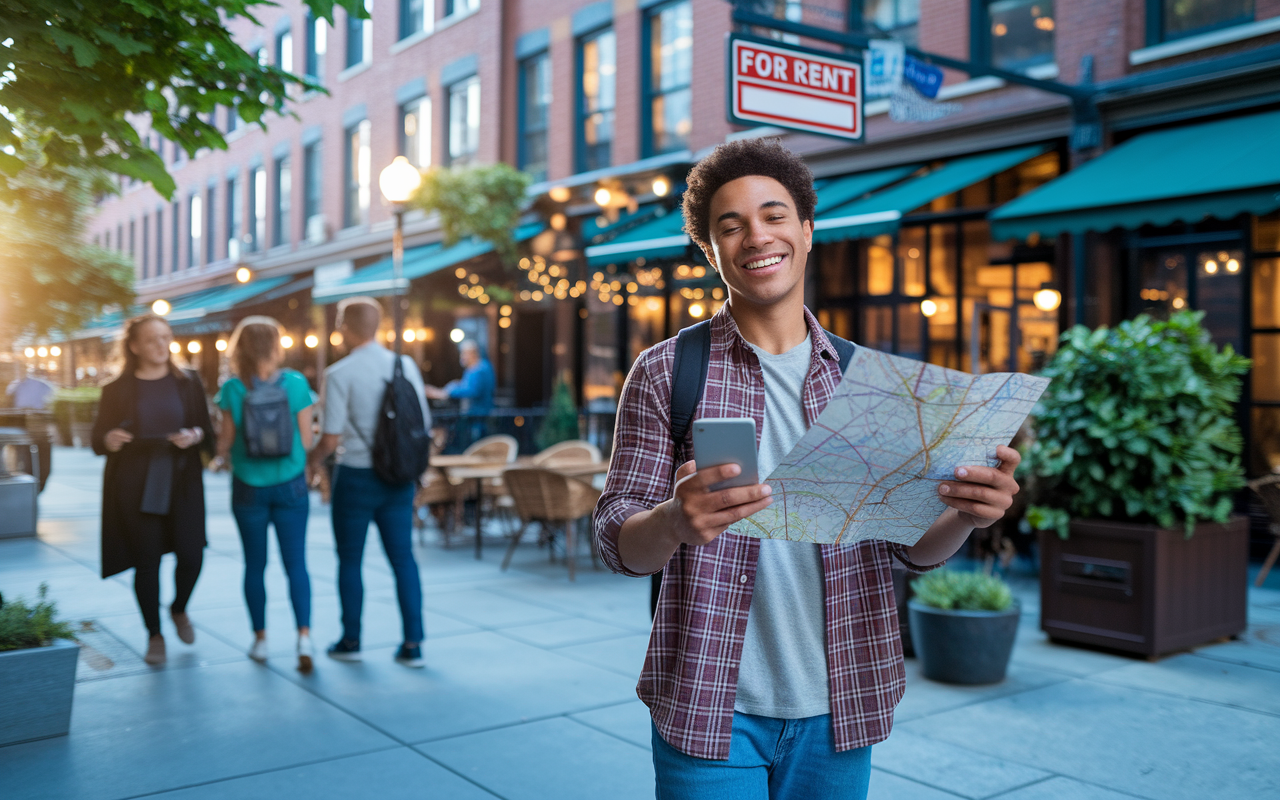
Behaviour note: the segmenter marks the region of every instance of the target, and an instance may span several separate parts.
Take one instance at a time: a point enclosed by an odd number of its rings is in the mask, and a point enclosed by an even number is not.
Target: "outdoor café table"
[[[541,467],[572,478],[580,478],[607,473],[609,465],[607,461],[565,461],[544,465],[537,465],[532,457],[519,457],[513,462],[497,462],[474,456],[441,456],[432,456],[431,464],[445,471],[450,482],[475,481],[477,502],[475,528],[475,556],[478,561],[482,554],[482,520],[480,512],[486,480],[502,477],[503,473],[509,469]]]

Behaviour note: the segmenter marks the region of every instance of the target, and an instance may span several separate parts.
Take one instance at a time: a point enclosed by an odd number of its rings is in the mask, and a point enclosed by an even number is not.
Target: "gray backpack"
[[[292,451],[294,436],[294,420],[291,411],[287,392],[283,386],[284,374],[280,371],[272,381],[265,382],[253,377],[243,402],[241,431],[245,442],[247,455],[252,458],[276,458],[289,456]]]

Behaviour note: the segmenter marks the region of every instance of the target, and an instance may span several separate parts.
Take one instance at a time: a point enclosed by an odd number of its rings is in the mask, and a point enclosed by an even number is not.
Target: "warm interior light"
[[[314,334],[308,334],[304,339],[304,343],[307,348],[315,348],[319,342],[319,338]]]
[[[218,339],[215,343],[215,349],[220,352],[226,351],[228,344],[227,340],[223,339]]]
[[[571,198],[572,194],[570,188],[563,186],[557,186],[550,189],[548,193],[549,197],[554,201],[560,203],[568,202]]]
[[[933,317],[939,310],[938,305],[934,300],[926,299],[921,302],[921,313],[926,317]]]
[[[1061,300],[1061,293],[1054,289],[1045,287],[1034,293],[1033,300],[1035,307],[1042,311],[1048,312],[1056,310],[1060,306]]]
[[[36,355],[36,350],[31,347],[27,347],[24,351],[24,355],[28,358],[34,358]]]
[[[181,351],[181,347],[179,343],[175,341],[170,343],[169,350],[174,354],[179,354]]]
[[[55,345],[51,347],[49,351],[51,355],[55,357],[59,357],[62,352],[60,347]]]
[[[165,316],[170,312],[171,306],[165,299],[157,299],[152,303],[151,308],[152,312],[160,316]]]
[[[465,334],[463,330],[459,328],[453,328],[450,333],[450,339],[456,343],[460,343],[465,338]]]
[[[1238,259],[1231,258],[1226,263],[1226,270],[1230,273],[1234,273],[1238,272],[1240,267]]]
[[[280,341],[281,347],[285,349],[290,349],[294,345],[294,341],[292,337],[286,334],[281,336]]]
[[[608,205],[612,198],[612,193],[607,189],[602,187],[594,193],[594,199],[597,204],[603,207]]]
[[[1175,297],[1172,302],[1173,307],[1179,309],[1183,308],[1186,304],[1185,300],[1181,297]]]
[[[49,351],[47,347],[43,346],[37,348],[37,355],[41,358],[45,358],[49,355]]]
[[[511,306],[505,304],[500,307],[499,312],[501,316],[510,316],[513,310]]]
[[[403,337],[404,341],[410,343],[416,341],[417,337],[416,334],[416,330],[408,329],[403,332]]]
[[[499,327],[505,329],[510,327],[511,323],[511,317],[501,317],[498,321]]]
[[[193,340],[188,343],[187,348],[188,352],[194,354],[201,352],[202,347],[200,342],[196,340]]]
[[[235,276],[237,281],[241,283],[248,283],[252,277],[252,271],[246,267],[241,267],[236,270]]]
[[[397,156],[389,165],[382,170],[379,176],[379,186],[382,193],[387,200],[392,203],[404,203],[408,201],[421,184],[421,175],[417,168],[404,156]]]
[[[336,347],[342,345],[343,341],[343,335],[338,331],[333,331],[330,335],[329,339],[330,345]]]
[[[665,177],[661,176],[655,178],[652,184],[652,189],[655,195],[662,196],[667,195],[670,190],[670,183]]]
[[[551,216],[549,221],[552,229],[558,231],[563,231],[567,225],[567,218],[565,214],[561,213],[556,213]]]
[[[701,318],[705,312],[704,306],[700,303],[694,303],[690,305],[689,310],[690,315],[695,318]]]
[[[1204,265],[1204,269],[1206,273],[1211,274],[1217,273],[1218,269],[1218,264],[1212,259],[1207,261]]]

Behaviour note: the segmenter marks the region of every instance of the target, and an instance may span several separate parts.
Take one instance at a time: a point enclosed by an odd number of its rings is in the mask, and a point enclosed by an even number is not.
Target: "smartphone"
[[[755,421],[751,418],[706,418],[693,421],[693,443],[695,462],[698,470],[730,463],[738,464],[742,469],[739,475],[710,486],[711,491],[734,487],[754,485],[759,482],[756,444]]]

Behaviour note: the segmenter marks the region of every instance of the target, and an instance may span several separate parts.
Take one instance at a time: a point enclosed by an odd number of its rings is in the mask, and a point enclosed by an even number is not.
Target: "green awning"
[[[357,296],[385,296],[407,287],[409,281],[421,278],[492,251],[493,245],[473,237],[449,247],[435,243],[407,249],[404,254],[402,278],[398,287],[394,279],[392,258],[388,257],[360,269],[341,281],[312,288],[312,298],[314,302],[326,304]],[[546,228],[542,222],[522,226],[515,231],[516,242],[528,241]]]
[[[831,210],[861,198],[869,193],[880,189],[907,177],[918,169],[920,165],[906,165],[833,178],[816,186],[817,194],[816,215],[822,215]]]
[[[1196,222],[1208,216],[1226,220],[1242,213],[1263,215],[1280,208],[1280,110],[1139,135],[1070,172],[996,210],[990,217],[994,239],[1024,239],[1034,232],[1046,236],[1152,225],[1163,226],[1177,221]]]
[[[290,280],[289,276],[273,277],[214,287],[168,299],[172,309],[165,317],[172,325],[191,320],[197,320],[206,316],[227,310],[283,285]]]
[[[678,209],[630,228],[606,243],[586,247],[585,252],[589,266],[593,267],[616,263],[629,262],[641,257],[649,259],[685,257],[692,241],[683,231],[683,217]]]
[[[873,194],[819,214],[815,222],[814,242],[826,242],[890,234],[897,230],[904,215],[938,198],[955,192],[1011,168],[1048,150],[1048,145],[1035,145],[952,159],[931,171]]]

